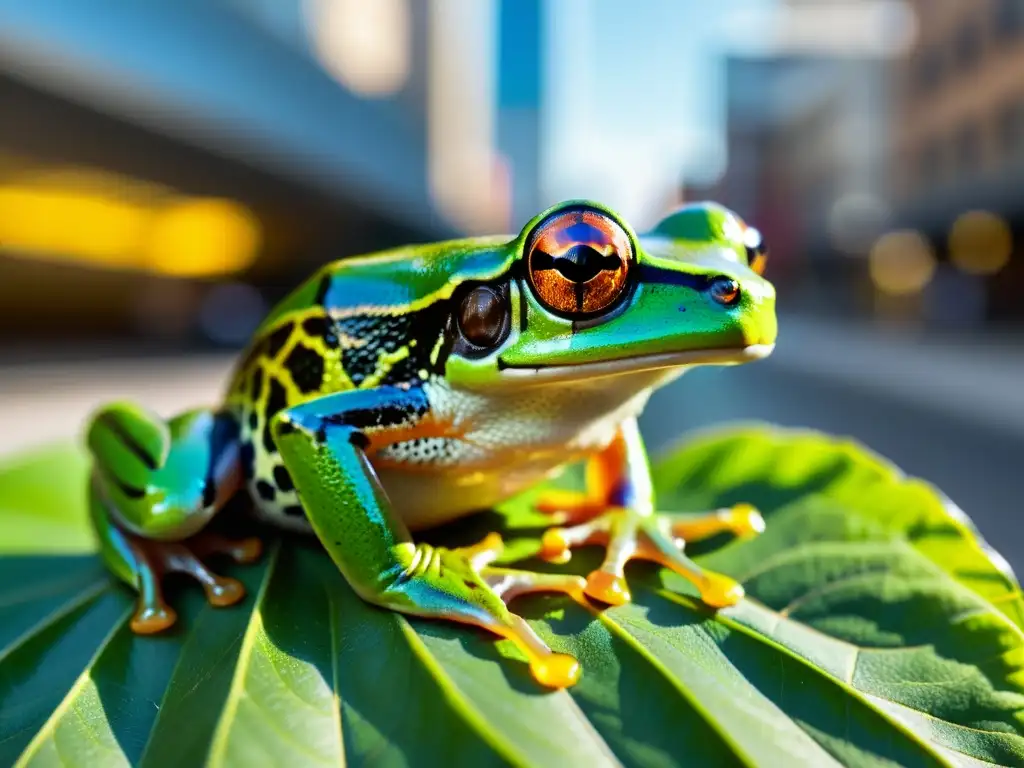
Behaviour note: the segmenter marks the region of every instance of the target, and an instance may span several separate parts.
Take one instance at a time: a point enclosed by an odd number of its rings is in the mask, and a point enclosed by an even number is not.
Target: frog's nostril
[[[716,302],[725,306],[733,306],[739,301],[741,293],[739,285],[735,280],[725,277],[717,277],[711,281],[708,290],[710,295]]]

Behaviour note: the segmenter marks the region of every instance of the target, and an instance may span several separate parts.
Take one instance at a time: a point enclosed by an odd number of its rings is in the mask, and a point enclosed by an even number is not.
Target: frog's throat
[[[548,365],[501,365],[500,378],[509,381],[513,381],[520,385],[562,382],[596,378],[672,368],[686,368],[701,365],[735,365],[767,358],[774,351],[775,344],[756,344],[740,348],[693,350],[645,355],[626,358],[574,364]]]

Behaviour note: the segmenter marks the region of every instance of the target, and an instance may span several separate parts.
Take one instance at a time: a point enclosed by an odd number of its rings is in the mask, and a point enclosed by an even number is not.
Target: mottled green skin
[[[682,207],[640,238],[622,221],[637,258],[630,298],[605,317],[579,322],[547,312],[524,279],[523,252],[529,233],[555,209],[536,216],[518,236],[481,238],[404,248],[327,265],[277,306],[263,322],[233,376],[221,411],[189,413],[166,424],[155,416],[125,404],[108,407],[91,422],[89,443],[96,465],[92,506],[105,557],[117,574],[139,588],[150,575],[132,554],[124,532],[147,539],[180,540],[197,533],[235,491],[246,489],[263,517],[289,527],[311,527],[353,589],[369,601],[404,612],[473,622],[513,637],[523,629],[484,579],[485,572],[459,554],[414,544],[401,510],[394,510],[374,468],[401,470],[412,439],[449,440],[439,450],[459,470],[459,436],[437,420],[460,421],[462,393],[473,393],[476,421],[514,406],[518,391],[535,386],[564,387],[589,380],[610,364],[617,373],[644,370],[650,356],[682,356],[673,365],[742,362],[744,350],[774,344],[776,331],[773,286],[748,267],[742,227],[735,215],[716,205]],[[460,287],[479,281],[502,287],[511,316],[508,337],[488,354],[468,353],[451,318]],[[729,276],[740,286],[740,301],[728,308],[706,297],[710,279]],[[493,465],[476,457],[481,472],[501,473],[519,454],[493,450]],[[442,484],[435,499],[441,510],[456,503]],[[628,469],[649,486],[645,465]],[[568,409],[555,410],[554,420],[574,418]],[[618,219],[613,212],[589,201],[586,205]]]

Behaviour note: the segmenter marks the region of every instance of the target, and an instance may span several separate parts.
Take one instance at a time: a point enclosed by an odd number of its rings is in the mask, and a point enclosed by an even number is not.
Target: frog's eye
[[[495,290],[487,286],[477,286],[468,292],[461,300],[457,316],[459,329],[465,339],[477,348],[490,348],[501,342],[509,330],[509,315],[505,301]]]
[[[762,235],[757,229],[751,227],[747,227],[743,236],[743,241],[746,248],[748,266],[755,272],[760,275],[764,273],[768,257],[768,250]]]
[[[558,314],[575,317],[589,315],[607,310],[625,293],[633,257],[631,241],[622,227],[608,215],[589,209],[575,209],[554,214],[539,225],[531,236],[527,249],[527,270],[533,291],[543,306]]]

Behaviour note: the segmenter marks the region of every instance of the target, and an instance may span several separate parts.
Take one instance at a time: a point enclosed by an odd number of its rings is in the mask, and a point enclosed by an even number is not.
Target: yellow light
[[[351,90],[363,96],[391,95],[401,90],[409,77],[411,52],[411,24],[408,0],[306,0],[306,18],[315,53],[326,71]]]
[[[132,254],[141,246],[150,215],[146,209],[121,201],[74,192],[58,191],[48,192],[30,188],[0,188],[0,246],[32,254],[48,254],[59,257],[79,257],[111,266],[131,266]]]
[[[156,215],[151,232],[147,257],[148,267],[163,273],[182,276],[204,276],[236,272],[248,266],[254,259],[260,243],[260,232],[257,220],[243,207],[229,200],[201,199],[184,201],[170,206]]]
[[[908,230],[886,233],[876,241],[869,254],[869,268],[871,277],[878,290],[888,294],[902,296],[915,294],[921,291],[931,280],[935,272],[936,260],[932,247],[920,233]]]
[[[262,238],[258,222],[248,210],[233,201],[213,199],[182,199],[171,197],[171,190],[161,186],[90,169],[35,169],[20,170],[8,186],[0,186],[0,248],[21,257],[85,262],[110,268],[137,269],[179,276],[207,276],[235,272],[248,266],[256,258]]]
[[[1013,239],[1009,226],[997,215],[984,211],[970,211],[957,218],[951,229],[948,242],[951,261],[964,272],[979,275],[991,275],[997,273],[1009,262],[1013,247]]]

